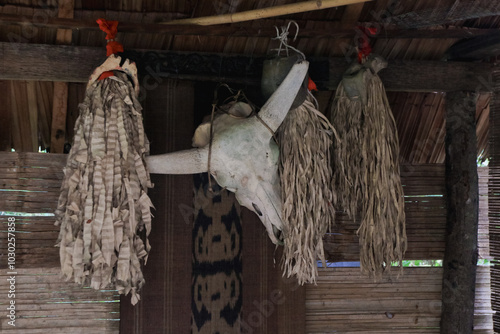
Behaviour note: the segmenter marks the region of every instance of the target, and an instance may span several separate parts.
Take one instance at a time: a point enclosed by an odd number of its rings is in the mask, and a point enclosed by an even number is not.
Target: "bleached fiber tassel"
[[[85,100],[79,106],[80,114],[76,122],[74,142],[68,157],[62,189],[56,213],[56,225],[60,225],[60,232],[57,244],[60,248],[62,275],[69,281],[72,277],[77,284],[90,285],[93,289],[113,288],[126,295],[131,292],[133,305],[140,299],[138,292],[145,281],[140,266],[146,263],[150,247],[148,239],[151,229],[151,202],[147,194],[147,189],[152,187],[148,170],[145,164],[145,156],[149,150],[149,144],[144,132],[140,105],[135,95],[132,85],[123,72],[115,72],[114,76],[93,83],[87,90]]]
[[[350,83],[344,79],[339,85],[331,112],[331,122],[337,127],[340,140],[334,142],[332,162],[334,173],[334,183],[338,196],[338,206],[352,218],[361,221],[358,232],[360,247],[360,259],[362,271],[378,278],[396,262],[401,266],[407,243],[405,225],[404,196],[400,178],[399,161],[399,144],[396,125],[382,82],[371,66],[367,65],[352,77],[358,77]],[[353,97],[353,86],[359,95]]]
[[[284,244],[283,265],[284,275],[297,277],[299,284],[310,283],[315,283],[318,274],[317,265],[318,258],[325,264],[325,258],[322,238],[334,221],[334,209],[333,205],[335,193],[330,189],[332,174],[330,163],[330,154],[333,132],[333,128],[327,119],[316,108],[309,97],[302,105],[290,111],[277,132],[280,149],[280,161],[279,170],[281,179],[283,210],[283,230]]]

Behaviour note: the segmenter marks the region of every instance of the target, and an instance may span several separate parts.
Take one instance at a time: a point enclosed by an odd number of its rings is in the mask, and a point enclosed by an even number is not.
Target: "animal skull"
[[[282,208],[280,179],[278,173],[278,167],[279,149],[272,136],[286,116],[307,73],[308,67],[308,61],[300,61],[295,64],[279,87],[262,108],[258,115],[261,121],[255,116],[247,118],[237,118],[224,114],[215,119],[213,123],[213,137],[211,151],[210,172],[220,186],[234,192],[239,203],[257,214],[265,226],[270,238],[275,244],[280,243],[280,232],[283,226],[281,215]],[[200,148],[147,157],[148,166],[151,173],[162,174],[194,174],[208,171],[208,145]]]

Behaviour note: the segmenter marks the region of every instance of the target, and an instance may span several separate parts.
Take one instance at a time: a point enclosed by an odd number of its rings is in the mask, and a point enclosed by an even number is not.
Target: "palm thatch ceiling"
[[[414,1],[376,0],[319,10],[230,24],[207,26],[200,29],[173,29],[169,32],[163,23],[179,19],[214,16],[294,3],[289,0],[219,0],[211,1],[189,0],[176,1],[140,0],[102,1],[98,0],[4,0],[0,6],[0,42],[56,45],[62,43],[75,46],[106,47],[104,35],[93,22],[100,17],[120,21],[118,38],[126,50],[163,50],[200,53],[208,52],[226,55],[241,54],[251,57],[263,57],[276,47],[274,26],[281,26],[294,19],[300,27],[297,39],[290,43],[310,57],[344,57],[346,64],[355,57],[357,40],[366,36],[360,33],[360,27],[376,28],[376,32],[368,38],[374,52],[390,60],[411,61],[457,61],[492,62],[496,60],[498,42],[494,35],[500,25],[500,2],[484,0],[420,0]],[[2,98],[0,112],[0,123],[10,124],[0,139],[0,150],[35,151],[50,145],[54,83],[41,81],[3,80],[0,86],[9,88],[9,95]],[[444,92],[388,92],[399,130],[401,146],[401,159],[406,163],[439,163],[444,161]],[[488,157],[488,122],[490,95],[482,92],[477,107],[478,155]],[[82,100],[83,84],[73,83],[69,85],[68,114],[66,121],[66,141],[70,141],[78,102]],[[325,113],[332,98],[332,91],[320,91],[317,96]],[[58,4],[70,5],[65,16]],[[70,28],[65,37],[61,37],[61,28]],[[473,53],[470,48],[470,41],[478,41]],[[410,74],[406,80],[412,81]]]

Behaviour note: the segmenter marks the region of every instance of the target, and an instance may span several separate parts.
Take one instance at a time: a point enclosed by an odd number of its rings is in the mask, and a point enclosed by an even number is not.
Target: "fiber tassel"
[[[300,106],[290,111],[277,132],[280,149],[280,161],[279,170],[281,179],[283,210],[282,215],[284,244],[283,265],[284,275],[297,277],[299,284],[310,283],[315,283],[318,275],[317,264],[319,258],[325,266],[325,258],[322,238],[334,221],[334,209],[333,205],[335,194],[330,188],[331,184],[332,172],[330,164],[330,151],[332,142],[333,128],[325,116],[320,113],[308,97]]]
[[[383,85],[376,73],[387,64],[379,58],[373,57],[373,63],[369,62],[363,66],[358,65],[355,73],[347,74],[339,85],[336,94],[336,100],[331,111],[331,122],[337,127],[340,140],[334,142],[332,165],[334,173],[334,185],[337,190],[338,198],[337,205],[348,213],[349,217],[361,221],[358,233],[360,245],[360,259],[362,271],[378,278],[396,262],[401,266],[407,243],[405,224],[404,199],[399,170],[399,144],[396,125]]]
[[[74,143],[69,154],[65,170],[65,175],[56,212],[56,225],[60,226],[60,232],[57,244],[60,248],[60,257],[63,277],[67,280],[73,278],[76,283],[90,286],[95,289],[111,288],[116,289],[122,294],[132,293],[132,304],[136,304],[140,298],[138,293],[145,281],[140,266],[146,263],[150,248],[148,237],[151,230],[151,202],[147,194],[147,189],[152,187],[145,159],[149,151],[149,145],[144,131],[140,106],[131,83],[123,72],[115,72],[112,76],[96,81],[88,87],[84,102],[79,106],[80,114],[76,122]]]

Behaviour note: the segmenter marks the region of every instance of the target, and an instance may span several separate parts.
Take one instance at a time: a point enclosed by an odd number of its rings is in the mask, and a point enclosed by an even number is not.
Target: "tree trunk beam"
[[[130,52],[135,58],[142,79],[140,83],[145,89],[158,84],[160,78],[166,77],[202,81],[224,81],[228,83],[242,83],[250,85],[260,85],[260,81],[264,57],[250,57],[242,55],[232,55],[139,50]],[[0,80],[32,80],[78,82],[87,82],[89,76],[106,58],[105,48],[17,43],[0,43]],[[484,92],[492,91],[491,73],[494,68],[492,64],[480,63],[426,61],[389,61],[389,67],[379,73],[387,90],[396,91],[446,92],[461,90]],[[310,57],[310,75],[321,90],[331,90],[336,89],[348,65],[346,58],[320,58]]]
[[[476,273],[478,254],[478,180],[476,160],[477,145],[475,123],[475,118],[477,94],[463,91],[446,93],[446,136],[445,140],[446,156],[446,190],[447,206],[446,245],[443,264],[442,310],[441,327],[441,334],[463,334],[472,333],[473,329]]]

